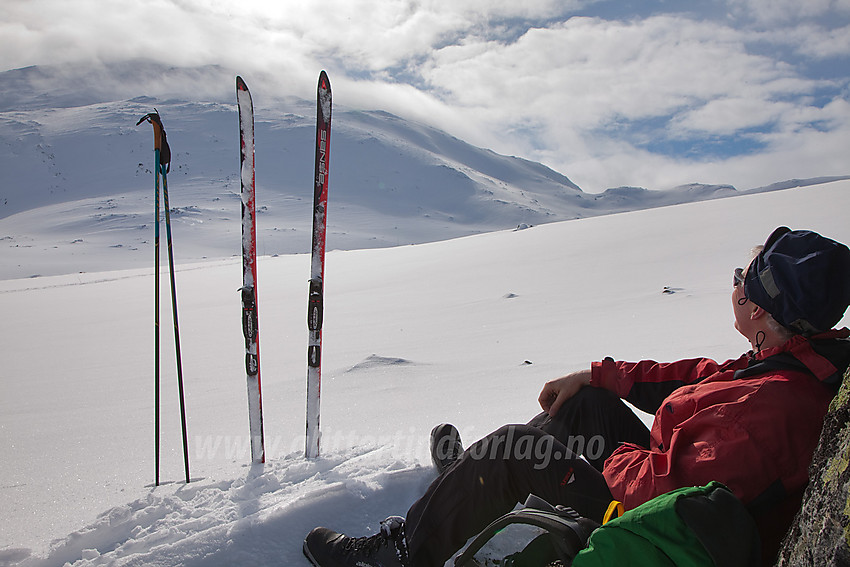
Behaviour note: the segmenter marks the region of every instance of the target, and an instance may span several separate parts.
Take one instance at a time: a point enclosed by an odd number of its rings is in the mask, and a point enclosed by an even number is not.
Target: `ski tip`
[[[236,79],[236,84],[237,90],[241,90],[246,91],[248,90],[247,86],[243,79],[239,76],[237,74]]]
[[[330,82],[327,74],[325,70],[321,70],[319,77],[319,88],[323,90],[330,90]]]

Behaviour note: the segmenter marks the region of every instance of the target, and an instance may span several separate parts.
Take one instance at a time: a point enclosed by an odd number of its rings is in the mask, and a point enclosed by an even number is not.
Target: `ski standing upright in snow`
[[[306,432],[306,447],[305,454],[307,458],[315,458],[319,456],[320,444],[320,417],[321,361],[323,309],[327,201],[330,145],[332,96],[330,83],[326,73],[322,71],[319,77],[317,92],[317,117],[315,159],[313,221],[311,267],[311,275],[309,283],[308,311],[307,318],[309,334],[308,349]]]
[[[154,136],[155,219],[155,292],[155,420],[155,483],[158,487],[160,483],[160,329],[159,325],[160,297],[160,177],[162,181],[163,206],[165,214],[170,285],[178,384],[179,402],[180,406],[185,476],[186,483],[190,483],[187,427],[178,316],[175,275],[167,178],[167,174],[170,170],[171,152],[159,113],[155,108],[155,112],[147,114],[137,122],[137,126],[146,121],[152,125]]]
[[[242,303],[242,324],[245,341],[248,406],[252,461],[256,463],[265,463],[260,369],[257,288],[256,241],[255,172],[254,127],[252,98],[247,86],[242,78],[237,75],[236,82],[240,135],[241,190],[242,236],[242,252],[243,284],[240,290]]]

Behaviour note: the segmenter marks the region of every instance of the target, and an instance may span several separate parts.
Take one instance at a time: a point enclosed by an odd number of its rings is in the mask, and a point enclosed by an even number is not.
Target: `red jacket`
[[[771,494],[779,496],[801,490],[808,481],[808,468],[819,438],[823,419],[836,389],[821,382],[840,380],[847,363],[848,342],[834,339],[850,337],[850,331],[843,329],[808,339],[797,336],[781,346],[720,364],[710,359],[695,359],[669,363],[647,361],[636,363],[616,362],[609,358],[593,364],[591,385],[608,389],[643,410],[655,413],[649,449],[626,443],[620,446],[605,463],[603,473],[613,496],[629,509],[671,490],[686,486],[704,485],[713,480],[723,482],[745,503],[750,504]],[[837,344],[840,356],[822,355],[815,351],[812,342]]]

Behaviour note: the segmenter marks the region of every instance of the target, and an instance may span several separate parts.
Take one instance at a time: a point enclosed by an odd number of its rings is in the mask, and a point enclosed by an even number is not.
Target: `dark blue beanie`
[[[770,313],[777,322],[795,332],[808,336],[831,329],[843,316],[850,302],[850,250],[844,245],[812,231],[793,231],[785,227],[779,227],[771,234],[764,247],[750,265],[744,283],[744,291],[747,298]]]

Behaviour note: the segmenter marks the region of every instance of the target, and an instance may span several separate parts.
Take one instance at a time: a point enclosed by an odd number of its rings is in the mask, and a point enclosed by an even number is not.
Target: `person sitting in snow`
[[[647,361],[632,363],[605,359],[584,370],[547,382],[538,399],[544,411],[525,425],[504,426],[463,451],[456,428],[443,423],[432,431],[432,454],[440,474],[405,516],[387,518],[376,535],[355,539],[326,528],[315,528],[304,540],[304,554],[318,567],[366,566],[441,566],[473,536],[532,493],[552,503],[569,506],[584,516],[600,522],[611,500],[621,501],[629,510],[659,495],[681,487],[703,485],[715,480],[727,485],[757,519],[767,555],[772,559],[799,503],[827,409],[850,362],[850,330],[831,330],[842,318],[850,302],[850,249],[812,231],[794,231],[781,227],[774,231],[746,268],[733,271],[732,302],[736,329],[748,339],[754,349],[738,358],[721,363],[705,358],[666,363]],[[656,415],[650,431],[621,400]]]

